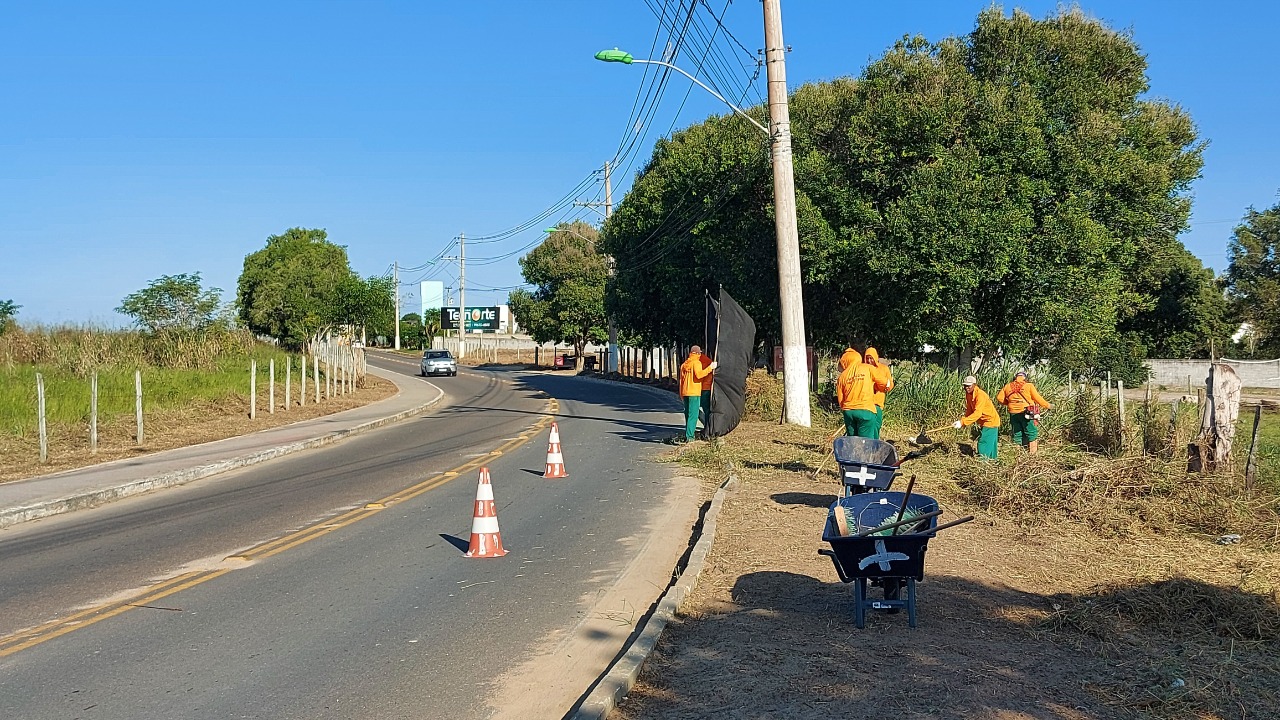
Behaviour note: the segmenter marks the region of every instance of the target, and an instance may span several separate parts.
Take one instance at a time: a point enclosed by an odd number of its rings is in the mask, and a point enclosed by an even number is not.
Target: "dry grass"
[[[1214,537],[1234,532],[1252,541],[1273,545],[1280,541],[1280,498],[1268,493],[1246,492],[1242,482],[1229,474],[1185,473],[1185,463],[1140,454],[1111,458],[1060,448],[1005,464],[969,462],[959,464],[951,475],[966,500],[990,512],[1029,525],[1043,526],[1064,520],[1078,522],[1104,537],[1131,537],[1149,534],[1167,535],[1186,532]]]

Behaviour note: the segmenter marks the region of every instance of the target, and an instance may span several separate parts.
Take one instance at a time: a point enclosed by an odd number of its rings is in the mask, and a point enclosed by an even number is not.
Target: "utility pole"
[[[394,272],[393,277],[395,292],[395,328],[394,349],[398,351],[401,347],[400,322],[400,294],[398,276],[398,261],[394,261]]]
[[[465,294],[465,234],[460,232],[459,237],[460,252],[459,257],[460,270],[459,279],[459,336],[460,340],[459,345],[458,359],[464,358],[466,351],[466,317]]]
[[[606,161],[603,168],[605,192],[605,198],[603,203],[596,201],[574,202],[575,206],[587,207],[594,209],[603,204],[604,210],[603,214],[606,222],[611,217],[612,207],[611,176],[611,163]],[[607,318],[608,346],[607,371],[612,372],[618,372],[619,358],[616,327],[611,316]],[[606,260],[610,277],[613,273],[613,258],[609,255]]]
[[[800,258],[798,238],[785,62],[786,47],[783,41],[780,0],[763,0],[766,62],[773,170],[776,238],[784,366],[784,419],[788,423],[807,427],[811,426],[807,359]]]
[[[607,372],[618,372],[618,355],[617,332],[612,316],[608,314],[607,318],[608,346],[608,356],[606,366]],[[611,175],[611,163],[607,160],[604,165],[605,205],[605,215],[606,223],[611,216],[612,208]],[[609,276],[613,275],[613,259],[610,255],[606,260]]]

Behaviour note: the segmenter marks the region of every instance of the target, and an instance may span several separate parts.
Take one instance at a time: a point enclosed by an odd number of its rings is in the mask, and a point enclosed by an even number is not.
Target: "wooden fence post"
[[[98,430],[98,375],[96,371],[91,374],[91,408],[90,431],[90,446],[91,454],[96,454],[97,450]]]
[[[135,373],[136,417],[136,439],[139,446],[144,445],[143,402],[143,394],[141,373],[139,368]]]
[[[47,462],[48,455],[47,448],[46,405],[45,398],[45,387],[42,373],[36,373],[38,408],[39,445],[40,463],[43,464]]]
[[[291,382],[292,356],[290,355],[286,357],[286,372],[284,398],[284,409],[286,412],[290,409],[291,401]]]
[[[1121,452],[1124,452],[1126,444],[1126,424],[1125,409],[1124,386],[1123,380],[1118,379],[1116,388],[1118,409],[1118,432]]]
[[[1261,415],[1262,403],[1260,402],[1255,407],[1255,417],[1253,422],[1251,443],[1247,458],[1244,481],[1246,490],[1252,491],[1255,486],[1255,478],[1257,461],[1256,456],[1257,445]]]
[[[275,374],[274,358],[269,359],[269,414],[274,414],[275,401],[274,400]]]
[[[249,415],[251,420],[256,420],[256,360],[251,360],[250,395],[250,411]]]
[[[315,401],[318,405],[320,401],[319,368],[318,370],[319,360],[318,355],[313,353],[313,384],[315,396]]]

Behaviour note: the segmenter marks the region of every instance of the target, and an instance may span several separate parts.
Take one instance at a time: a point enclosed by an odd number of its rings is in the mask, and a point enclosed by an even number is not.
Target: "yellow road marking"
[[[377,513],[392,504],[410,499],[448,483],[463,473],[481,467],[489,458],[501,455],[522,445],[550,424],[552,418],[559,410],[557,401],[551,398],[541,416],[524,434],[504,443],[498,449],[394,494],[320,522],[258,545],[245,552],[229,556],[229,560],[251,561],[270,557],[348,526]],[[23,650],[110,618],[211,580],[230,572],[230,568],[184,573],[151,586],[131,596],[117,599],[110,603],[84,609],[26,630],[0,637],[0,659]]]

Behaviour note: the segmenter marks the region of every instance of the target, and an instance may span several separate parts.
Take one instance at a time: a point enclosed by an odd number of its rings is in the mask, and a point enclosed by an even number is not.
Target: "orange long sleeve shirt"
[[[679,388],[681,397],[700,396],[702,391],[702,380],[711,374],[711,370],[704,368],[700,360],[702,353],[691,353],[680,367],[680,375]]]
[[[996,401],[1006,406],[1011,414],[1017,414],[1025,412],[1028,404],[1036,404],[1045,409],[1051,409],[1051,405],[1038,392],[1034,385],[1029,382],[1021,383],[1021,388],[1016,387],[1017,382],[1010,382],[999,391],[996,397]]]
[[[966,393],[966,414],[961,420],[962,426],[967,426],[977,422],[980,427],[999,427],[1001,423],[999,415],[989,395],[979,387],[974,386],[972,393]]]

